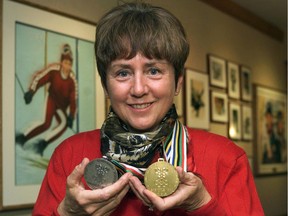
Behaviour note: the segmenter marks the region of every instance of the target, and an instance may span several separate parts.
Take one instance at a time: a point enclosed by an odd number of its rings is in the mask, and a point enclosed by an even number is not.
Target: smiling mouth
[[[137,109],[143,109],[148,107],[153,103],[146,103],[144,104],[134,104],[130,106],[134,108]]]

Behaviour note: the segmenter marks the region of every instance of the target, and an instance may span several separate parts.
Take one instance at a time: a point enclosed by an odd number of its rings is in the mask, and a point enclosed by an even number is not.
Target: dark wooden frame
[[[213,122],[224,123],[228,123],[228,112],[229,114],[228,105],[228,97],[226,93],[222,91],[212,90],[210,92],[210,107],[211,107],[210,111],[211,121]],[[215,103],[218,101],[215,102],[215,98],[217,97],[224,100],[223,101],[223,104],[218,104],[218,107]],[[222,111],[218,109],[223,109],[221,108],[225,109],[223,111],[224,113],[222,117],[221,114],[217,115],[216,113],[218,112],[218,113]],[[220,101],[217,102],[221,102],[221,99]],[[220,106],[224,105],[223,106],[223,107]]]
[[[225,89],[227,88],[227,78],[226,65],[226,61],[225,59],[220,57],[213,54],[208,54],[207,57],[207,61],[209,78],[209,82],[211,86],[220,88]],[[215,79],[215,76],[219,76],[220,75],[220,80]],[[216,73],[221,73],[217,75]],[[217,67],[218,66],[220,67]]]

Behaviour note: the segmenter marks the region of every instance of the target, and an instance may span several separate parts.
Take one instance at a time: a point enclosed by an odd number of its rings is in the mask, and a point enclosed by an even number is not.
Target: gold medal
[[[153,192],[159,196],[162,197],[168,196],[174,192],[177,188],[179,184],[179,180],[177,171],[176,170],[172,165],[167,162],[165,162],[163,158],[159,158],[158,161],[150,165],[147,169],[145,173],[144,179],[144,183],[147,189]]]

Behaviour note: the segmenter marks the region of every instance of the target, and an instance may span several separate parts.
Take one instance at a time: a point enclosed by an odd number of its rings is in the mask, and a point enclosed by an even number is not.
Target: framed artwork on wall
[[[252,85],[252,80],[251,73],[251,69],[245,66],[241,66],[240,68],[241,80],[241,99],[245,101],[251,101],[252,99],[252,94],[253,96],[252,90],[253,92]]]
[[[233,139],[234,140],[240,140],[241,138],[242,131],[241,124],[241,113],[240,104],[231,102],[229,104],[229,121],[228,132],[229,138]]]
[[[12,206],[32,205],[35,201],[50,158],[56,146],[62,141],[73,134],[83,131],[94,129],[101,126],[105,116],[104,95],[94,59],[94,43],[96,26],[76,19],[72,19],[49,11],[10,1],[3,1],[3,54],[3,72],[2,83],[3,87],[2,110],[3,121],[6,125],[2,129],[2,149],[3,153],[2,164],[2,173],[6,173],[2,177],[2,207]],[[61,60],[63,55],[67,57],[69,53],[71,65],[69,76],[75,97],[69,99],[67,110],[64,108],[55,110],[47,109],[47,103],[53,101],[59,108],[58,100],[51,92],[52,87],[58,88],[48,81],[46,85],[34,87],[40,79],[46,75],[53,73],[57,77],[60,73],[60,67],[64,67]],[[68,117],[74,109],[78,110],[73,117],[73,123],[67,128]],[[35,91],[31,100],[27,103],[28,93],[33,87]],[[42,120],[52,127],[47,127],[43,130],[39,129]],[[49,113],[50,118],[41,118]],[[60,91],[57,97],[61,96]],[[53,134],[58,135],[53,138]],[[57,86],[63,88],[65,86]]]
[[[208,66],[210,85],[217,87],[224,88],[228,87],[227,86],[226,65],[226,61],[223,59],[214,55],[208,54]]]
[[[209,94],[208,75],[191,69],[186,69],[185,80],[185,85],[186,117],[186,125],[193,128],[209,129]]]
[[[284,173],[287,173],[287,95],[279,91],[269,88],[262,86],[256,85],[254,86],[255,96],[255,106],[254,110],[255,122],[255,132],[256,136],[255,143],[255,171],[256,175],[272,175]]]
[[[226,123],[228,122],[228,99],[227,94],[219,91],[211,91],[211,120],[215,122]]]
[[[253,123],[252,110],[251,106],[247,105],[242,105],[242,139],[245,140],[249,141],[253,139]]]
[[[240,80],[239,69],[239,65],[236,64],[232,62],[228,62],[227,65],[227,70],[228,88],[228,96],[231,98],[236,99],[240,99]]]

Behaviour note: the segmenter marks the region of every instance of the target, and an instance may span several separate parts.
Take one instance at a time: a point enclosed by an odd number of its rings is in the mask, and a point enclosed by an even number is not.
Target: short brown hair
[[[97,26],[96,35],[95,50],[97,66],[104,87],[106,87],[106,71],[112,61],[123,58],[127,59],[131,59],[139,52],[148,58],[164,59],[173,65],[175,73],[175,78],[176,84],[180,74],[184,72],[184,65],[189,53],[189,45],[187,41],[185,32],[183,27],[179,20],[172,14],[168,11],[162,8],[143,3],[128,3],[114,8],[104,15],[100,20]]]

